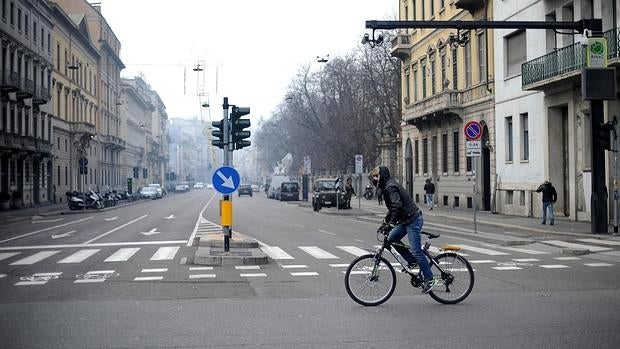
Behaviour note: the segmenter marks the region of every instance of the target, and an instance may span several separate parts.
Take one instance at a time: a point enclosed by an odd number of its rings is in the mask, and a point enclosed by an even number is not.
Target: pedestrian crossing
[[[90,269],[93,265],[116,266],[112,268],[97,268],[68,276],[76,284],[86,284],[99,283],[119,277],[120,262],[140,266],[131,271],[131,276],[124,268],[125,280],[140,282],[155,282],[165,280],[171,276],[170,267],[159,262],[175,262],[179,254],[180,246],[159,246],[90,248],[90,245],[83,248],[61,248],[41,251],[31,250],[0,252],[0,286],[7,283],[17,286],[45,285],[60,278],[65,279],[63,266],[79,266],[88,263]],[[267,278],[276,274],[285,275],[292,278],[310,278],[325,275],[327,270],[336,270],[339,274],[344,272],[352,260],[359,256],[373,252],[377,246],[341,245],[331,246],[302,245],[292,247],[262,246],[261,250],[275,263],[264,265],[210,266],[181,265],[184,273],[177,275],[184,275],[184,280],[194,282],[216,280],[233,275],[243,279],[256,279]],[[475,243],[462,244],[462,254],[466,256],[475,269],[493,272],[514,272],[531,268],[543,270],[560,270],[578,267],[601,268],[620,266],[620,258],[609,260],[592,260],[590,255],[582,256],[565,256],[532,246],[528,248],[518,247],[508,247],[484,243]],[[544,241],[545,245],[557,246],[558,250],[567,246],[600,252],[595,254],[613,256],[608,254],[619,251],[613,249],[612,240],[582,239],[575,242],[555,240]],[[14,271],[20,267],[29,269],[33,273],[15,280],[15,275],[23,275]],[[442,251],[433,245],[432,250],[435,254]],[[155,263],[151,268],[143,263]]]

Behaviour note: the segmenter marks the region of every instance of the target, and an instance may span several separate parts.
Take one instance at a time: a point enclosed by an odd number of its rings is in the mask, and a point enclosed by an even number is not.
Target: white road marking
[[[542,241],[539,241],[542,243],[549,244],[562,247],[580,249],[586,249],[594,252],[609,251],[613,249],[611,248],[594,246],[590,245],[572,243],[564,241],[554,240],[546,240]]]
[[[335,236],[336,234],[331,232],[319,229],[318,230],[319,232],[330,235]]]
[[[275,246],[261,246],[260,249],[271,258],[275,260],[295,259],[293,257],[284,251],[280,248]]]
[[[100,283],[105,281],[106,279],[105,274],[111,274],[115,272],[114,270],[101,270],[97,271],[89,271],[85,274],[90,275],[96,275],[100,277],[90,278],[78,279],[73,282],[76,283]]]
[[[77,231],[73,230],[62,234],[52,234],[51,237],[53,239],[61,238],[70,236]]]
[[[521,270],[522,268],[514,266],[499,266],[497,267],[492,267],[492,269],[499,270]]]
[[[199,214],[193,230],[186,242],[186,246],[189,247],[193,245],[195,237],[198,232],[199,225],[202,223],[212,223],[202,217],[203,214],[206,209],[211,203],[218,194],[217,192],[214,192],[212,196],[206,204],[204,205]]]
[[[10,264],[11,265],[30,265],[40,261],[60,252],[61,251],[42,251],[28,257],[21,259]]]
[[[291,272],[290,275],[293,276],[317,276],[320,275],[316,272]]]
[[[7,274],[0,274],[0,278],[3,278],[7,276]]]
[[[492,260],[471,260],[468,262],[476,264],[489,263],[496,263],[496,261]]]
[[[216,274],[191,274],[193,275],[189,275],[189,279],[193,279],[210,278],[215,278],[216,276]]]
[[[537,262],[541,261],[539,259],[531,258],[524,258],[520,259],[512,259],[513,261],[518,262]]]
[[[121,248],[104,260],[104,262],[114,262],[125,261],[129,260],[132,256],[140,250],[140,248]]]
[[[163,280],[163,276],[153,276],[151,277],[138,277],[134,278],[134,281],[154,281]]]
[[[119,218],[117,217],[119,216],[114,216],[116,217],[106,218],[105,217],[105,221],[113,221]]]
[[[242,273],[241,272],[240,277],[265,277],[268,276],[264,273]]]
[[[578,241],[590,243],[606,245],[620,246],[620,241],[609,240],[605,240],[595,239],[590,238],[588,239],[577,239]]]
[[[213,270],[213,267],[189,267],[189,271],[198,271]]]
[[[349,266],[349,264],[329,264],[330,267],[339,268],[345,268]]]
[[[174,214],[169,215],[171,216],[165,217],[163,218],[168,220],[176,218]]]
[[[550,254],[547,252],[535,250],[527,249],[516,247],[506,247],[500,246],[502,247],[497,247],[502,249],[511,251],[516,252],[534,255]]]
[[[38,233],[47,231],[66,226],[72,224],[92,219],[95,217],[90,216],[92,217],[88,217],[78,220],[74,221],[51,227],[50,227],[32,232],[7,239],[3,240],[0,241],[0,244],[17,239],[36,234]]]
[[[282,268],[287,269],[297,269],[308,268],[308,266],[306,265],[281,265]]]
[[[59,219],[45,220],[40,220],[32,221],[33,224],[40,223],[48,223],[55,222],[63,220],[63,218],[57,218]]]
[[[151,269],[142,269],[141,272],[144,273],[160,273],[167,272],[168,270],[168,268],[155,268]]]
[[[344,251],[359,257],[359,256],[370,253],[369,251],[362,249],[358,247],[352,246],[335,246],[338,248]]]
[[[459,244],[459,246],[466,250],[492,256],[505,255],[509,255],[509,253],[508,253],[497,251],[481,248],[468,245]]]
[[[605,263],[584,263],[585,266],[596,267],[612,266],[615,264]]]
[[[316,246],[299,246],[300,249],[314,257],[318,259],[338,259],[340,258]]]
[[[562,261],[573,260],[579,260],[583,259],[579,257],[575,257],[569,256],[571,257],[554,257],[554,259]]]
[[[11,252],[9,253],[0,253],[0,260],[3,260],[12,257],[21,253],[22,252]]]
[[[141,232],[142,235],[148,236],[162,233],[160,232],[156,232],[157,228],[154,228],[152,229],[148,232]]]
[[[256,265],[249,265],[245,266],[235,266],[235,269],[238,270],[256,270],[260,269],[260,266]]]
[[[42,285],[46,284],[51,278],[57,277],[56,278],[62,274],[62,272],[51,272],[49,273],[36,273],[31,276],[34,277],[50,277],[50,279],[40,280],[30,281],[21,281],[15,284],[15,286],[37,285]]]
[[[156,245],[179,244],[183,244],[187,241],[183,240],[172,240],[170,241],[152,241],[130,242],[101,243],[89,244],[88,247],[95,247],[118,246],[124,246],[147,245]],[[0,251],[21,250],[44,249],[74,248],[78,247],[87,247],[83,244],[65,244],[61,245],[48,245],[26,246],[16,246],[0,248]]]
[[[569,266],[565,265],[539,265],[540,267],[548,269],[557,269],[566,268],[570,268]]]
[[[105,236],[123,228],[140,220],[148,216],[149,215],[144,215],[140,217],[139,217],[120,226],[111,230],[96,237],[92,239],[85,242],[84,244],[88,244],[101,238]]]
[[[57,262],[57,263],[62,264],[75,263],[79,263],[83,261],[96,253],[100,251],[100,249],[85,249],[74,253],[71,255]]]
[[[180,247],[160,247],[152,257],[150,260],[172,260],[178,251]]]

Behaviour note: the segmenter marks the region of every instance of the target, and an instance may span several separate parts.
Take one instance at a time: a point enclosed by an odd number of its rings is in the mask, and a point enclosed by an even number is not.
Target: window
[[[458,62],[457,55],[458,51],[455,47],[453,50],[452,48],[452,77],[453,89],[456,90],[458,89]]]
[[[434,52],[430,54],[429,55],[430,67],[431,77],[430,75],[431,83],[431,95],[435,95],[436,93],[436,69],[435,54]]]
[[[24,28],[25,36],[27,37],[29,34],[29,18],[28,14],[25,14],[24,17]]]
[[[479,82],[483,82],[487,80],[486,59],[486,40],[485,31],[480,31],[477,36],[478,48],[478,58],[479,72],[478,76]]]
[[[470,88],[471,84],[471,80],[472,76],[471,67],[472,62],[471,61],[471,40],[468,40],[468,41],[464,48],[465,52],[465,86]]]
[[[14,25],[14,3],[11,2],[10,5],[10,24],[13,25]]]
[[[21,31],[22,27],[22,12],[20,8],[18,8],[17,15],[17,23],[18,31]]]
[[[460,200],[458,199],[461,199],[457,196],[455,196],[454,199],[454,207],[460,207]]]
[[[467,158],[466,156],[466,171],[468,172],[472,172],[472,157],[468,156]]]
[[[57,166],[57,185],[60,186],[61,184],[61,178],[60,180],[61,174],[61,167],[59,166]]]
[[[37,23],[35,22],[33,22],[33,42],[36,43],[37,41]]]
[[[446,56],[445,47],[440,53],[441,74],[440,79],[441,77],[440,83],[441,91],[443,91],[447,86],[444,85],[444,81],[447,79],[446,72]]]
[[[442,148],[442,172],[447,174],[448,170],[448,137],[447,133],[443,133],[442,136],[441,146]]]
[[[525,31],[521,30],[523,31],[518,31],[506,37],[505,41],[506,45],[506,76],[510,76],[517,75],[521,73],[521,64],[525,62],[527,57],[526,40]]]
[[[1,7],[2,15],[2,19],[6,20],[6,0],[2,0],[2,5],[1,3],[2,9]]]
[[[421,63],[422,77],[422,97],[423,99],[426,98],[427,94],[426,93],[426,59],[422,59],[420,65]]]
[[[430,3],[430,16],[433,17],[434,15],[434,4],[435,0],[430,0],[429,5]]]
[[[508,190],[506,191],[505,204],[510,205],[514,204],[513,203],[513,196],[514,192],[512,190]]]
[[[406,69],[405,74],[406,74],[405,85],[405,104],[409,104],[411,102],[410,98],[410,94],[411,82],[410,80],[411,78],[409,69]]]
[[[417,79],[418,71],[418,67],[417,63],[415,64],[413,64],[413,87],[414,97],[414,101],[417,101],[418,99],[418,91],[417,87],[418,77]]]
[[[60,150],[60,137],[57,137],[57,149]]]
[[[423,144],[422,148],[423,156],[423,172],[424,174],[428,173],[428,140],[427,138],[423,138]]]
[[[68,185],[68,168],[69,167],[65,166],[65,185]]]
[[[506,150],[506,161],[510,162],[513,161],[513,128],[512,117],[510,116],[505,118],[505,128]]]
[[[148,178],[148,169],[143,169],[143,178]]]
[[[529,160],[529,136],[528,117],[528,113],[524,113],[520,115],[520,126],[522,131],[521,150],[521,160]]]
[[[459,153],[459,131],[454,131],[453,134],[453,161],[454,173],[459,172],[459,158],[460,160]]]
[[[414,158],[415,168],[415,173],[418,174],[419,174],[419,142],[420,141],[416,140],[414,142],[414,152],[415,160]]]

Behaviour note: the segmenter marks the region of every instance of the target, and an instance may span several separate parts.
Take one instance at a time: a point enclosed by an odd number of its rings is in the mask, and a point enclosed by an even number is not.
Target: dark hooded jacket
[[[421,214],[421,211],[416,205],[402,186],[397,183],[395,179],[390,176],[389,170],[387,167],[381,166],[379,169],[379,181],[377,186],[381,190],[388,212],[385,218],[385,222],[395,225],[402,224],[409,224],[410,222]]]
[[[551,182],[547,181],[544,182],[544,183],[537,188],[536,192],[542,192],[542,201],[545,202],[551,202],[555,203],[557,200],[557,193]]]

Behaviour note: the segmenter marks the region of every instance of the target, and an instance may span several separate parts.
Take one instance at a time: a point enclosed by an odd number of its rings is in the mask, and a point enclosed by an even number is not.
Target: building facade
[[[580,41],[584,34],[561,35],[550,30],[496,30],[494,39],[497,50],[496,59],[496,93],[497,137],[498,211],[504,213],[540,217],[542,213],[541,195],[534,191],[545,180],[551,180],[558,193],[558,200],[555,206],[556,215],[565,216],[572,220],[590,220],[591,174],[591,134],[590,103],[581,96],[581,69],[586,66],[584,48]],[[620,4],[617,0],[585,0],[563,1],[556,0],[496,1],[496,20],[575,21],[588,18],[601,18],[603,23],[603,34],[608,40],[608,66],[620,66],[618,27]],[[606,181],[606,187],[610,188],[609,199],[609,216],[613,218],[613,170],[612,153],[608,153]],[[609,120],[620,112],[620,103],[615,100],[605,102],[605,121]]]
[[[495,184],[495,139],[493,30],[461,31],[442,29],[419,29],[401,29],[393,40],[391,53],[402,60],[402,115],[403,183],[416,202],[423,202],[425,180],[429,178],[436,184],[435,203],[440,206],[458,208],[472,208],[475,203],[481,210],[491,210],[493,205],[493,195]],[[491,3],[476,1],[399,0],[401,20],[445,20],[460,21],[492,19],[493,7]],[[467,157],[463,127],[468,121],[478,121],[483,125],[481,157]]]
[[[13,207],[26,207],[53,200],[52,168],[53,168],[51,127],[52,123],[49,106],[52,65],[52,43],[51,34],[53,26],[51,8],[46,1],[1,1],[0,6],[0,38],[2,50],[0,56],[0,189],[4,196],[10,196]]]

